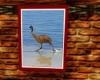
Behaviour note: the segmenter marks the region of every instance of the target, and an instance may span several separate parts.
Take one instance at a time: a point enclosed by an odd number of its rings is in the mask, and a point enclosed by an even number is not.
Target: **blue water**
[[[32,38],[31,31],[29,27],[30,25],[34,26],[34,32],[39,35],[44,34],[50,36],[52,38],[54,47],[57,48],[63,48],[63,30],[64,26],[63,28],[64,23],[63,25],[64,17],[64,10],[37,10],[39,11],[35,10],[30,10],[32,11],[23,11],[22,14],[22,23],[23,39],[23,46],[34,46],[38,47],[40,45],[35,41],[36,40]],[[46,48],[51,47],[47,44],[44,44],[44,48]]]

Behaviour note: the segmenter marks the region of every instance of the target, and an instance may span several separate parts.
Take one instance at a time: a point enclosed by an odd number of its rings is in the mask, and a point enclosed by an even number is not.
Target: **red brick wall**
[[[67,61],[65,62],[67,66],[66,69],[67,70],[63,73],[59,73],[53,72],[54,73],[48,72],[37,72],[31,71],[33,72],[23,71],[19,70],[18,65],[18,23],[18,16],[16,12],[17,11],[17,7],[15,5],[17,3],[26,3],[24,4],[31,2],[31,4],[38,4],[42,3],[51,4],[60,4],[58,5],[65,3],[65,1],[59,0],[28,0],[29,2],[28,2],[24,0],[2,0],[0,5],[0,80],[85,80],[89,78],[92,80],[99,80],[100,78],[100,13],[98,10],[99,7],[100,9],[99,1],[100,3],[100,0],[94,0],[96,1],[88,0],[86,3],[86,0],[77,0],[80,2],[78,2],[74,5],[69,5],[70,11],[69,22],[68,31],[69,31],[67,35],[68,35],[68,39],[67,39],[66,43],[68,43],[67,53],[66,54],[68,57]],[[75,7],[75,12],[73,12],[72,7]],[[11,4],[15,4],[13,5],[15,6],[11,6]],[[5,6],[8,5],[9,3],[9,6]],[[13,2],[8,2],[11,1]]]

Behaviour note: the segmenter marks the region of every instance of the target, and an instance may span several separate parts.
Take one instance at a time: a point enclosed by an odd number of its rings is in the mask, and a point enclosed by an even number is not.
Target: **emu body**
[[[36,43],[40,43],[40,45],[41,45],[39,49],[35,50],[38,51],[41,49],[42,49],[42,45],[45,43],[47,43],[52,46],[52,50],[55,51],[52,43],[52,39],[47,35],[39,35],[33,32],[33,28],[34,27],[30,26],[32,37],[38,42]]]

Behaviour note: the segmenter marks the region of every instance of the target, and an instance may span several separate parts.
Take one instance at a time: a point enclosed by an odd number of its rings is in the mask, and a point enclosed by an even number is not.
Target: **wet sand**
[[[63,68],[63,50],[59,49],[55,49],[57,50],[54,52],[52,50],[42,49],[41,50],[37,52],[34,50],[38,49],[34,47],[35,48],[31,47],[25,47],[24,45],[24,50],[22,54],[22,67],[24,68],[28,68],[26,67],[31,68]]]

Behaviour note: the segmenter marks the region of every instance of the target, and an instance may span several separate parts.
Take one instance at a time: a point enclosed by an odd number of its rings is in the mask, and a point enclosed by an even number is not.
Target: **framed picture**
[[[67,31],[67,18],[68,10],[66,5],[32,5],[30,6],[20,6],[19,9],[19,43],[19,52],[20,50],[19,59],[20,67],[21,69],[32,70],[45,70],[56,71],[60,71],[64,70],[64,63],[66,50],[66,42],[65,44],[66,39],[66,35],[65,35]]]

